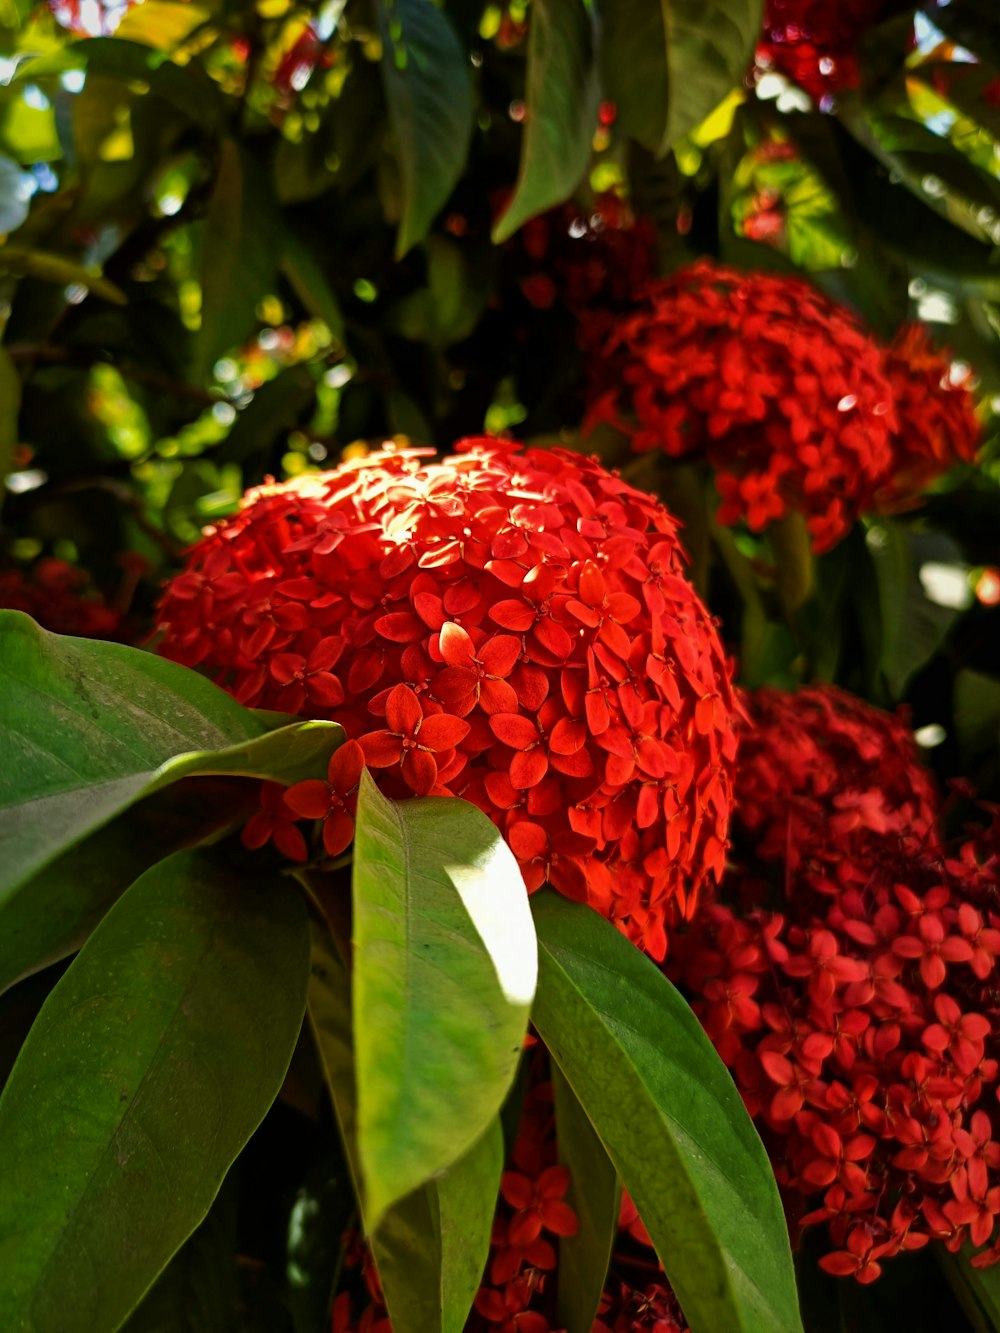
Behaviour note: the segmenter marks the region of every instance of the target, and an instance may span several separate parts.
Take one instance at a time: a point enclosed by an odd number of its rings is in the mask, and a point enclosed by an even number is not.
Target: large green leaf
[[[525,888],[515,859],[493,824],[476,808],[456,798],[428,798],[398,802],[386,799],[366,772],[359,791],[353,874],[353,1014],[358,1104],[358,1148],[366,1221],[373,1230],[389,1207],[462,1156],[479,1139],[496,1116],[513,1081],[535,987],[538,956]]]
[[[801,1329],[788,1236],[774,1177],[762,1144],[727,1072],[688,1006],[655,965],[598,914],[545,891],[532,899],[539,944],[539,985],[532,1020],[603,1141],[652,1238],[694,1333],[792,1333]]]
[[[503,1158],[503,1136],[496,1118],[477,1142],[447,1170],[397,1202],[384,1216],[371,1243],[395,1333],[461,1333],[482,1277],[488,1254]],[[351,989],[347,969],[325,929],[314,924],[312,973],[308,1003],[310,1022],[354,1176],[358,1179],[354,1058],[352,1046]]]
[[[267,296],[273,294],[277,282],[279,257],[278,238],[280,229],[269,184],[256,163],[232,139],[224,139],[221,144],[219,162],[203,234],[201,277],[202,299],[196,370],[203,377],[210,371],[216,359],[250,337],[257,325],[257,305]]]
[[[235,1170],[225,1181],[206,1218],[180,1249],[124,1326],[124,1333],[214,1333],[233,1333],[238,1308],[237,1255],[237,1218],[239,1191]]]
[[[205,853],[184,852],[153,867],[119,900],[50,995],[29,1034],[0,1101],[0,1156],[4,1164],[0,1201],[0,1326],[12,1333],[111,1333],[120,1326],[167,1263],[206,1214],[228,1169],[276,1097],[299,1033],[308,982],[308,925],[301,897],[287,881],[256,882]]]
[[[570,195],[586,172],[597,121],[599,90],[594,58],[594,12],[584,0],[533,0],[530,15],[525,102],[526,112],[519,173],[513,196],[493,232],[498,243],[510,237],[527,219],[563,201]]]
[[[571,1173],[567,1201],[575,1210],[579,1223],[576,1235],[559,1238],[558,1319],[568,1333],[591,1333],[604,1287],[617,1230],[621,1192],[617,1173],[585,1111],[557,1065],[552,1070],[559,1161]]]
[[[473,103],[468,59],[449,20],[433,0],[377,0],[378,21],[383,47],[381,70],[403,185],[403,202],[396,249],[397,259],[425,237],[437,212],[443,207],[464,168],[473,126]]]
[[[65,851],[141,798],[182,778],[198,775],[227,774],[291,782],[314,775],[343,736],[334,723],[302,721],[268,734],[265,723],[195,671],[125,646],[49,634],[20,612],[0,612],[0,731],[5,757],[0,772],[0,917],[15,889]]]
[[[208,840],[250,816],[259,802],[255,786],[221,779],[189,779],[142,801],[125,816],[92,834],[0,901],[0,991],[76,951],[112,904],[146,870],[171,853]]]
[[[622,130],[660,157],[679,139],[697,126],[744,78],[762,22],[762,0],[608,0],[600,6],[602,29],[602,70],[605,93],[616,105]]]

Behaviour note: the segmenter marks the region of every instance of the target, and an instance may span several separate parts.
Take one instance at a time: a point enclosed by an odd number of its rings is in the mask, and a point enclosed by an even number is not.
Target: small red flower
[[[356,741],[346,741],[334,753],[329,763],[327,781],[305,780],[289,787],[284,796],[285,805],[298,818],[323,820],[323,842],[329,857],[339,857],[353,839],[357,789],[365,762],[363,749]]]
[[[426,795],[433,789],[437,780],[438,768],[435,756],[452,749],[469,734],[470,726],[465,720],[445,714],[424,715],[418,698],[410,688],[401,684],[392,689],[386,703],[386,718],[388,729],[368,733],[359,739],[366,763],[372,767],[383,768],[399,764],[405,784],[417,795]]]
[[[285,788],[275,783],[266,783],[261,786],[261,809],[249,820],[242,833],[242,842],[248,849],[255,850],[261,848],[270,840],[285,857],[297,862],[305,862],[308,858],[308,848],[303,834],[296,826],[293,813],[285,804]]]

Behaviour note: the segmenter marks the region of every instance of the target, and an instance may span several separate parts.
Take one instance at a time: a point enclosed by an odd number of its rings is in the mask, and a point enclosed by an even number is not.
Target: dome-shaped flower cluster
[[[829,96],[858,85],[856,49],[859,38],[877,19],[883,6],[882,0],[767,0],[762,34],[757,50],[758,70],[780,72],[803,89],[825,110]]]
[[[629,435],[635,452],[659,450],[672,457],[705,456],[715,471],[721,502],[718,521],[729,525],[743,517],[755,532],[792,510],[803,512],[817,552],[834,546],[859,514],[876,509],[884,492],[898,504],[906,477],[923,484],[957,459],[975,455],[968,434],[972,401],[963,385],[958,394],[941,387],[941,376],[921,365],[913,384],[908,381],[911,343],[901,343],[891,354],[867,333],[853,315],[799,277],[738,271],[703,260],[649,286],[597,347],[591,365],[588,425],[609,422]],[[932,441],[913,415],[931,397]],[[955,436],[950,427],[960,400],[964,426]]]
[[[674,951],[672,974],[684,987],[764,1135],[786,1197],[801,1226],[826,1223],[834,1249],[820,1261],[826,1270],[868,1282],[878,1277],[884,1260],[938,1238],[955,1250],[966,1240],[993,1245],[980,1262],[995,1262],[1000,1209],[1000,1141],[994,1132],[999,1047],[996,1023],[997,956],[1000,950],[1000,827],[971,834],[956,857],[947,854],[935,826],[931,788],[920,772],[915,746],[905,744],[901,724],[822,686],[783,698],[764,690],[751,708],[757,726],[742,743],[736,862],[727,897],[740,907],[707,902]]]
[[[515,852],[530,890],[547,880],[569,897],[591,903],[656,958],[664,957],[668,924],[693,906],[701,884],[721,873],[725,857],[737,708],[715,625],[686,579],[675,523],[659,504],[591,461],[558,451],[525,450],[497,440],[479,438],[438,464],[419,450],[383,452],[320,474],[251,492],[237,517],[206,534],[166,592],[160,611],[164,654],[203,669],[246,704],[339,721],[353,742],[334,756],[327,782],[301,783],[263,812],[251,836],[257,846],[278,830],[289,853],[293,818],[324,819],[327,852],[335,856],[351,837],[354,791],[364,762],[390,794],[459,794],[489,814]]]
[[[892,440],[895,456],[888,482],[877,498],[878,508],[884,511],[904,504],[957,460],[971,463],[976,459],[981,433],[971,389],[972,371],[952,361],[946,353],[932,346],[924,327],[912,324],[902,329],[886,350],[887,372],[892,385],[899,426]]]
[[[120,612],[108,604],[85,571],[61,559],[50,557],[37,561],[28,574],[18,569],[0,572],[0,608],[25,612],[45,628],[57,633],[96,639],[118,639],[123,632],[123,618]]]

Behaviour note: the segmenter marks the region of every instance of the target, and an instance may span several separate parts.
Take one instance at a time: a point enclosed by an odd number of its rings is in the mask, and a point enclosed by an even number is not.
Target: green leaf
[[[402,180],[403,204],[396,249],[398,259],[425,237],[435,216],[445,204],[464,167],[472,133],[474,112],[468,60],[449,19],[431,0],[377,0],[378,24],[383,46],[381,69]]]
[[[481,1138],[438,1178],[399,1201],[385,1215],[375,1235],[374,1255],[394,1333],[462,1333],[485,1270],[503,1163],[503,1136],[498,1118],[494,1119]]]
[[[179,1247],[206,1215],[227,1171],[277,1095],[300,1029],[308,976],[308,926],[302,899],[287,881],[257,883],[203,852],[173,855],[142,877],[115,905],[48,998],[36,1020],[0,1100],[0,1149],[5,1171],[0,1206],[0,1326],[12,1333],[110,1332],[119,1327]]]
[[[0,739],[5,757],[0,773],[0,915],[14,889],[66,850],[144,796],[188,776],[224,774],[291,782],[322,775],[322,764],[343,737],[337,724],[317,721],[295,723],[267,735],[262,721],[196,672],[133,648],[47,633],[21,612],[1,611],[0,620]]]
[[[427,798],[396,802],[384,797],[366,771],[359,790],[353,876],[353,1012],[358,1105],[358,1148],[366,1223],[373,1231],[389,1207],[462,1156],[484,1133],[500,1109],[515,1074],[536,982],[537,953],[524,884],[512,853],[485,814],[458,798]]]
[[[21,381],[17,370],[7,351],[0,345],[0,487],[12,468],[15,450],[18,442],[18,426],[21,396]]]
[[[201,319],[195,373],[204,378],[219,357],[248,339],[257,327],[257,307],[263,298],[273,293],[278,275],[277,233],[279,229],[271,190],[258,165],[231,138],[221,141],[218,168],[208,210],[202,244],[201,286],[202,290]]]
[[[437,348],[443,348],[466,338],[472,333],[486,309],[493,289],[488,268],[481,263],[468,262],[459,246],[442,236],[432,235],[426,240],[427,270],[427,286],[410,293],[389,312],[387,324],[391,330],[412,341],[426,342]]]
[[[323,1148],[313,1159],[298,1190],[288,1220],[285,1274],[288,1288],[288,1303],[297,1333],[316,1333],[329,1330],[331,1307],[342,1259],[344,1232],[356,1226],[357,1212],[350,1174],[336,1129],[331,1125],[332,1141],[324,1140]],[[310,1054],[316,1059],[315,1046],[310,1042]]]
[[[976,1251],[968,1242],[958,1253],[951,1253],[942,1246],[934,1246],[937,1259],[971,1326],[975,1333],[994,1333],[1000,1326],[1000,1269],[995,1267],[984,1269],[973,1268],[970,1261]]]
[[[655,965],[598,914],[545,891],[531,899],[539,942],[539,985],[532,1020],[603,1141],[650,1234],[694,1333],[792,1333],[801,1329],[788,1236],[774,1177],[763,1147],[731,1079],[689,1007]]]
[[[395,1333],[461,1333],[485,1269],[503,1159],[503,1135],[497,1118],[475,1144],[447,1170],[398,1202],[386,1214],[370,1241]],[[346,967],[326,930],[314,922],[312,974],[308,1001],[309,1019],[354,1177],[358,1179],[354,1058],[352,1046],[351,987]]]
[[[605,95],[616,103],[621,129],[659,157],[664,155],[679,139],[698,126],[745,76],[762,23],[763,0],[613,0],[601,5],[603,83]]]
[[[922,555],[923,540],[896,520],[881,518],[869,526],[865,539],[876,577],[881,624],[880,668],[893,699],[901,699],[910,680],[938,651],[959,613],[959,608],[931,601],[926,594],[918,572],[925,564],[954,565],[960,578],[960,552],[948,539],[936,534],[931,537],[932,546],[942,549]],[[968,588],[968,601],[972,601],[972,591]]]
[[[594,14],[584,0],[533,0],[530,11],[525,101],[526,111],[518,179],[510,202],[494,229],[494,240],[500,242],[510,237],[526,220],[567,199],[586,172],[597,122],[599,90],[594,58]]]
[[[786,615],[792,616],[809,598],[815,584],[815,572],[810,538],[803,514],[790,510],[786,515],[769,525],[767,535],[776,563],[775,580]]]
[[[71,285],[82,286],[103,299],[117,305],[126,305],[126,297],[120,288],[95,270],[56,254],[9,245],[5,245],[0,248],[0,270],[19,277],[28,276],[63,287]]]
[[[0,993],[18,981],[78,950],[108,909],[142,873],[171,853],[207,840],[251,815],[258,803],[256,787],[220,780],[190,779],[141,801],[124,817],[93,833],[23,884],[15,893],[0,899]]]
[[[124,1333],[213,1333],[230,1333],[234,1329],[238,1306],[237,1262],[237,1209],[239,1194],[232,1172],[224,1183],[206,1218],[176,1254],[124,1326]]]
[[[975,757],[1000,754],[1000,681],[994,676],[963,667],[955,674],[953,690],[953,716],[956,736],[967,764]],[[970,768],[964,767],[961,771],[968,773]]]
[[[558,1294],[558,1320],[568,1333],[591,1333],[605,1283],[617,1230],[621,1191],[617,1173],[587,1115],[558,1066],[553,1066],[552,1076],[559,1161],[571,1173],[567,1201],[577,1214],[579,1225],[576,1235],[559,1239]]]
[[[322,268],[307,244],[290,230],[284,229],[281,240],[281,269],[286,279],[305,308],[312,316],[323,321],[336,341],[343,343],[345,336],[344,322],[340,307]]]

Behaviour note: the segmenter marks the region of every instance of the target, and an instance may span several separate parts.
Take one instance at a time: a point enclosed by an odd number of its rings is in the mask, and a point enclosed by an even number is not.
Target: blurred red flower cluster
[[[816,551],[828,550],[844,535],[857,516],[888,502],[898,505],[955,461],[975,458],[979,429],[966,379],[953,376],[946,356],[933,350],[920,330],[905,332],[887,349],[867,333],[853,315],[800,278],[735,270],[704,259],[671,276],[648,284],[632,308],[595,344],[590,373],[588,426],[607,421],[628,434],[635,452],[659,450],[672,457],[705,456],[715,471],[721,502],[719,522],[730,525],[743,517],[755,532],[794,509],[804,514]]]
[[[439,464],[422,451],[383,452],[327,472],[252,492],[237,517],[206,534],[166,592],[160,611],[164,654],[205,669],[246,704],[339,721],[355,745],[335,754],[327,781],[267,790],[261,816],[247,832],[252,846],[274,836],[288,856],[307,854],[295,818],[324,819],[326,852],[336,856],[348,843],[362,761],[390,795],[454,794],[477,804],[500,828],[518,859],[530,890],[548,881],[568,897],[591,903],[654,957],[663,958],[669,924],[694,907],[700,886],[721,874],[725,857],[737,710],[715,625],[683,573],[683,556],[674,522],[658,502],[592,462],[560,451],[524,450],[493,439],[472,439]]]
[[[824,99],[841,91],[856,87],[859,81],[856,53],[858,39],[877,19],[884,6],[881,0],[767,0],[762,34],[757,50],[758,69],[779,72],[805,90],[817,103],[824,104]]]
[[[25,612],[32,617],[44,628],[57,633],[103,640],[121,638],[124,621],[121,612],[107,603],[86,572],[62,559],[46,557],[35,564],[28,572],[18,569],[0,572],[0,608]]]
[[[826,1223],[834,1249],[819,1262],[829,1271],[872,1282],[886,1259],[939,1238],[955,1250],[966,1240],[992,1247],[978,1262],[1000,1259],[995,1225],[1000,1214],[1000,1144],[994,1131],[998,1074],[995,989],[1000,939],[1000,821],[970,832],[955,853],[941,842],[939,804],[903,723],[830,687],[814,687],[793,695],[761,689],[752,702],[753,729],[743,739],[736,835],[738,867],[728,879],[728,902],[706,903],[689,931],[672,947],[671,974],[693,998],[694,1007],[763,1131],[790,1214],[803,1226]]]

